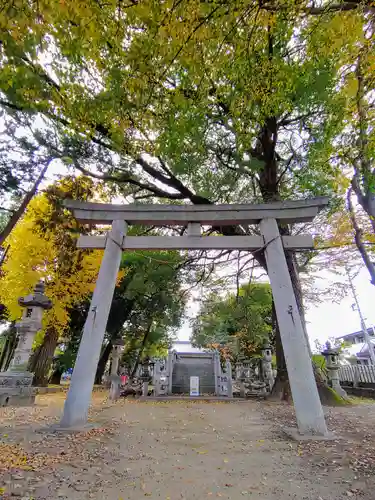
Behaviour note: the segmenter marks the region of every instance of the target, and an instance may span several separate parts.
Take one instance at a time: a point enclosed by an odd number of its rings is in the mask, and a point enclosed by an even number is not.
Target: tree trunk
[[[277,374],[275,382],[271,392],[270,399],[280,401],[278,400],[290,402],[290,396],[290,388],[287,370],[283,348],[281,340],[280,332],[277,319],[275,307],[274,302],[272,305],[272,317],[273,327],[275,334],[275,345],[277,369]]]
[[[311,359],[312,354],[308,336],[307,331],[305,313],[303,301],[303,295],[299,275],[297,268],[296,256],[294,252],[286,252],[286,259],[288,268],[292,283],[293,289],[295,296],[301,320],[305,341],[306,346],[308,350]]]
[[[53,327],[49,327],[46,332],[42,343],[35,351],[31,357],[29,362],[28,371],[34,373],[33,384],[35,386],[39,386],[44,387],[48,385],[48,373],[52,363],[55,350],[56,350],[59,335],[57,330]]]
[[[130,378],[134,378],[135,375],[140,361],[146,344],[151,328],[152,324],[152,320],[149,324],[147,329],[144,335],[141,346],[138,353]]]
[[[350,188],[347,193],[347,206],[353,229],[354,235],[355,243],[363,261],[370,275],[372,284],[375,285],[375,266],[370,255],[365,246],[362,239],[363,233],[357,222],[357,221],[352,201],[352,188]]]
[[[3,371],[3,367],[6,363],[7,358],[8,360],[10,350],[11,350],[12,337],[9,335],[7,335],[5,341],[1,354],[0,359],[0,371]]]
[[[99,360],[95,378],[95,384],[100,385],[102,382],[102,380],[107,363],[111,353],[112,349],[113,346],[111,341],[109,341],[102,352],[101,356]]]
[[[7,350],[4,356],[4,364],[1,369],[4,371],[7,371],[13,358],[15,350],[18,344],[18,339],[15,326],[14,327],[14,323],[11,327],[13,330],[10,334],[9,342]]]
[[[4,241],[9,235],[25,211],[32,198],[33,198],[37,191],[37,190],[45,175],[49,165],[52,159],[49,159],[44,166],[32,188],[26,194],[20,206],[12,215],[7,224],[3,230],[0,234],[0,247]]]
[[[63,375],[63,370],[60,368],[56,368],[58,369],[54,370],[49,380],[49,383],[55,385],[60,385],[61,379],[62,373]]]

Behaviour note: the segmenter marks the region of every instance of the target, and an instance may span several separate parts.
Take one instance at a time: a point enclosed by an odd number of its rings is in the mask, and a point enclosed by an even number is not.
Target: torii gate
[[[311,361],[285,257],[284,249],[301,250],[313,248],[313,240],[310,235],[280,236],[277,220],[285,224],[311,222],[322,208],[328,205],[328,198],[316,198],[299,201],[288,201],[254,205],[247,204],[225,205],[117,205],[66,201],[65,206],[71,210],[78,222],[94,224],[112,224],[111,230],[104,236],[91,236],[81,235],[77,243],[78,248],[104,249],[104,254],[83,333],[60,425],[64,428],[78,428],[86,424],[94,381],[122,254],[124,250],[187,249],[206,249],[214,250],[229,249],[254,251],[264,250],[286,362],[296,414],[299,434],[307,436],[327,436],[327,429],[316,385]],[[188,226],[187,236],[126,236],[128,224],[161,226],[170,225]],[[259,224],[260,235],[244,236],[201,236],[201,225],[225,226]]]

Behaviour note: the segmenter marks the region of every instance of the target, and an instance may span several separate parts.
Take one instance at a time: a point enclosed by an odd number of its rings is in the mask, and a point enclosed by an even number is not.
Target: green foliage
[[[193,322],[193,331],[192,342],[199,347],[218,348],[233,359],[239,356],[251,357],[255,355],[263,344],[268,341],[272,330],[271,322],[272,308],[272,299],[271,290],[269,284],[257,284],[243,285],[239,290],[239,295],[231,293],[223,297],[212,294],[203,303],[199,313]]]
[[[348,94],[342,90],[340,69],[351,60],[354,43],[362,41],[366,20],[361,10],[353,8],[348,12],[322,11],[317,15],[306,15],[301,4],[285,2],[273,11],[266,10],[257,2],[235,0],[228,5],[216,2],[137,2],[127,8],[112,0],[103,4],[90,0],[82,7],[72,0],[31,3],[23,0],[17,9],[5,7],[0,16],[0,21],[4,31],[0,84],[7,103],[4,108],[24,118],[38,114],[45,117],[55,135],[39,130],[36,139],[49,152],[61,158],[68,158],[68,164],[89,168],[94,159],[98,168],[116,179],[153,187],[155,193],[191,199],[194,194],[213,200],[232,201],[269,196],[302,196],[332,193],[336,190],[337,165],[329,161],[332,153],[332,140],[345,124],[342,108]],[[266,186],[262,173],[277,159],[276,176],[284,172],[278,183]],[[153,154],[155,162],[145,160],[144,153]],[[172,175],[163,168],[160,157],[167,163]],[[156,179],[165,187],[157,189]],[[163,189],[168,185],[178,192]],[[183,190],[175,177],[188,189]],[[107,155],[112,150],[119,156]]]
[[[142,253],[135,252],[124,254],[122,264],[127,267],[128,273],[120,286],[118,295],[122,293],[122,299],[133,304],[125,321],[121,326],[124,334],[125,346],[123,360],[127,366],[133,367],[134,363],[145,357],[156,357],[165,355],[174,335],[180,326],[186,303],[186,294],[182,291],[183,279],[182,259],[178,252],[148,252]]]
[[[184,275],[183,260],[177,252],[129,252],[122,255],[121,268],[124,272],[115,290],[105,334],[105,342],[112,342],[119,337],[124,337],[124,350],[123,361],[131,370],[136,361],[146,356],[152,357],[165,355],[175,332],[179,328],[184,311],[186,298],[182,290]],[[88,308],[90,302],[84,302],[75,306],[70,312],[70,321],[67,331],[68,340],[63,351],[56,353],[55,368],[61,367],[65,370],[74,366],[75,361]]]

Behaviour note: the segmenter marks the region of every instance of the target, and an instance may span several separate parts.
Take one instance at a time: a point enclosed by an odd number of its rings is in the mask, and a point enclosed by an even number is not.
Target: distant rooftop
[[[172,350],[174,350],[178,353],[202,353],[206,352],[204,349],[193,347],[190,341],[175,341],[172,345]]]
[[[357,337],[363,336],[363,331],[361,330],[354,332],[343,335],[337,337],[338,339],[347,340]],[[369,327],[371,328],[367,328],[368,335],[371,336],[371,337],[375,335],[373,327]]]

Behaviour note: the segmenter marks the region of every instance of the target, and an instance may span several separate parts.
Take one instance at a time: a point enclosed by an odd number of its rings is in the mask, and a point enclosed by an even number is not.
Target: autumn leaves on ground
[[[373,498],[374,487],[375,457],[372,451],[375,434],[372,423],[375,415],[375,405],[367,404],[327,410],[327,417],[330,428],[336,432],[339,439],[329,442],[297,444],[286,439],[281,430],[282,425],[294,424],[292,407],[275,403],[254,402],[236,403],[151,402],[125,401],[109,403],[103,394],[95,394],[89,419],[97,425],[83,434],[53,434],[50,425],[58,421],[65,394],[39,396],[36,407],[24,408],[4,408],[0,410],[0,470],[2,499],[17,497],[28,499],[88,499],[133,500],[145,497],[168,500],[214,498],[233,499],[252,498],[272,500],[298,499],[319,500],[337,500],[351,497],[366,500]]]

